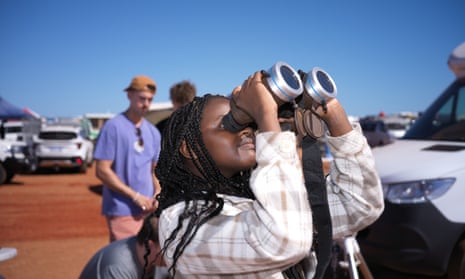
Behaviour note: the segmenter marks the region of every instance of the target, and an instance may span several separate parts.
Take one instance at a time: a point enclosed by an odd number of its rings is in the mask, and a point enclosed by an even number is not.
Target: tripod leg
[[[353,255],[349,255],[349,261],[350,275],[351,279],[359,279],[357,267],[357,262],[356,264],[355,257]]]
[[[373,279],[373,275],[370,271],[366,262],[361,254],[360,249],[355,237],[351,236],[343,239],[344,261],[339,263],[339,266],[343,268],[349,269],[350,277],[352,279],[359,279],[359,275],[358,270],[360,270],[364,278],[365,279]]]
[[[362,273],[364,278],[367,279],[373,279],[373,276],[369,269],[367,264],[360,252],[357,252],[357,255],[359,263],[359,268]]]
[[[361,253],[360,250],[357,240],[356,241],[355,237],[350,237],[350,239],[353,245],[354,252],[358,262],[359,268],[363,275],[365,279],[373,279],[373,277],[368,267],[368,266]]]
[[[344,241],[345,251],[348,258],[348,260],[350,275],[351,279],[359,279],[358,275],[357,264],[355,257],[355,249],[354,244],[352,238],[347,237]]]

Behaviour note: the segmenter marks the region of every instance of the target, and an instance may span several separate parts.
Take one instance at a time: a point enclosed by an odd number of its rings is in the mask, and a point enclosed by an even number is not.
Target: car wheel
[[[0,184],[2,184],[6,182],[7,178],[7,173],[3,165],[0,162]]]
[[[453,253],[452,253],[448,269],[448,278],[452,278],[465,279],[465,239],[461,239],[458,243],[454,249]]]
[[[15,175],[15,173],[7,173],[5,182],[7,183],[11,182],[12,179]]]

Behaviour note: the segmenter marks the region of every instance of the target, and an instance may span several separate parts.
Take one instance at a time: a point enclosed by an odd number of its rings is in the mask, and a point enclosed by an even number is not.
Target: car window
[[[376,127],[376,122],[375,122],[364,121],[360,122],[361,127],[363,131],[370,132],[375,131]]]
[[[380,126],[380,130],[383,132],[387,132],[386,125],[385,126],[384,122],[381,121],[377,124]]]
[[[55,132],[40,132],[39,137],[40,139],[47,140],[69,140],[77,138],[77,134],[72,132],[59,132],[53,131]]]
[[[387,128],[387,129],[396,130],[404,129],[408,128],[408,124],[403,123],[391,122],[386,124]]]
[[[22,126],[8,126],[6,127],[5,128],[5,132],[8,133],[18,133],[22,132]]]
[[[465,141],[465,84],[462,83],[461,85],[457,84],[453,85],[436,101],[424,113],[413,125],[407,132],[404,138],[409,139],[437,140],[448,141]]]
[[[450,125],[454,120],[453,108],[453,104],[454,98],[450,98],[439,110],[434,118],[432,122],[432,129],[435,130],[440,130],[441,128],[442,127]]]
[[[442,113],[444,120],[438,128],[436,132],[432,135],[432,139],[437,140],[464,141],[465,141],[465,118],[464,114],[465,108],[465,86],[459,90],[459,92],[454,100],[452,97],[444,107],[444,111]]]
[[[465,87],[462,87],[459,91],[457,101],[456,120],[460,122],[465,121]]]

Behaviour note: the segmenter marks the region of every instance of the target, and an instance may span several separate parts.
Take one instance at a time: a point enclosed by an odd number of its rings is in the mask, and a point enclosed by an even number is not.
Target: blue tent
[[[15,119],[30,118],[30,115],[25,112],[20,108],[13,105],[8,102],[2,97],[0,95],[0,119]]]

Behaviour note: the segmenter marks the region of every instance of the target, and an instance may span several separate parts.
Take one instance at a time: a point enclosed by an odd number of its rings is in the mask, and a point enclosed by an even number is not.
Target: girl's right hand
[[[241,87],[237,87],[233,90],[232,97],[238,106],[249,114],[254,120],[258,126],[259,130],[263,132],[266,131],[281,131],[279,123],[277,110],[278,106],[272,95],[268,90],[263,81],[261,72],[259,71],[254,73],[254,75],[248,77],[248,79],[244,81]]]

